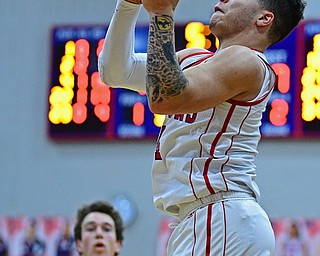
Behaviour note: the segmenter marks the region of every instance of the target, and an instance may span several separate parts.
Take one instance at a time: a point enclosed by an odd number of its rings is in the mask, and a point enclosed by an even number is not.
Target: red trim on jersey
[[[238,133],[232,136],[231,138],[231,142],[228,149],[227,149],[225,153],[226,157],[227,155],[228,157],[226,161],[225,160],[225,164],[224,162],[221,167],[220,172],[224,181],[226,187],[226,191],[229,191],[227,182],[224,175],[223,176],[223,171],[224,167],[228,162],[230,159],[230,157],[228,156],[228,152],[232,147],[234,140],[235,137],[239,135],[242,127],[245,121],[249,115],[251,111],[251,105],[246,115],[242,121],[239,127]]]
[[[256,51],[262,53],[263,53],[263,51],[253,48],[250,47],[251,50]]]
[[[213,56],[215,54],[212,52],[197,52],[188,55],[181,59],[179,63],[180,64],[186,59],[195,56],[201,55],[203,54],[208,55],[201,59],[195,62],[194,62],[183,68],[183,70],[195,65],[197,65],[201,63],[207,59]],[[211,194],[215,194],[215,192],[211,185],[207,174],[208,174],[208,168],[205,168],[203,176],[204,176],[205,182],[207,186],[207,187]],[[210,119],[204,132],[200,135],[198,140],[200,145],[200,150],[199,154],[201,157],[202,153],[202,150],[201,137],[207,132],[214,115],[215,111],[214,107],[212,115]],[[191,165],[189,175],[189,180],[192,190],[194,196],[198,199],[197,195],[192,182],[192,178],[193,162],[194,158],[192,158],[191,163]],[[209,158],[206,163],[206,164],[210,164],[208,163],[213,159],[209,160]]]
[[[205,130],[199,137],[198,140],[200,146],[200,150],[199,155],[201,158],[202,154],[202,149],[203,147],[201,143],[201,137],[205,134],[207,133],[209,127],[211,122],[213,119],[215,112],[215,108],[213,108],[212,114],[209,120]],[[191,161],[189,175],[189,180],[192,190],[194,197],[198,199],[197,195],[196,194],[192,180],[192,176],[193,164],[194,158],[192,158]],[[215,194],[215,192],[211,186],[210,183],[208,176],[208,169],[204,169],[203,177],[207,186],[207,187],[211,193],[211,194]]]
[[[207,188],[211,194],[215,194],[216,193],[210,183],[210,181],[208,177],[208,172],[210,164],[213,159],[212,157],[211,157],[207,159],[205,163],[203,175]]]
[[[217,144],[223,133],[225,133],[232,116],[233,113],[236,107],[236,105],[232,105],[231,108],[230,108],[224,123],[222,128],[220,132],[218,133],[213,142],[211,146],[210,153],[211,156],[214,156],[214,151]]]
[[[198,199],[198,198],[196,194],[192,180],[192,176],[193,164],[194,158],[192,158],[191,161],[189,175],[189,180],[192,190],[193,194],[196,199]]]
[[[203,174],[204,178],[207,188],[211,194],[214,194],[215,192],[213,188],[210,183],[210,181],[208,177],[208,173],[210,164],[213,159],[214,155],[214,151],[217,144],[223,133],[225,133],[232,116],[233,113],[236,107],[236,105],[232,105],[229,111],[222,128],[221,130],[214,139],[212,145],[211,143],[210,155],[213,157],[208,158],[206,161]],[[226,187],[227,192],[228,190],[228,186],[224,175],[222,171],[220,171]]]
[[[213,56],[213,55],[214,54],[210,55],[206,57],[205,57],[202,59],[194,63],[194,65],[198,65],[203,62],[209,58]]]
[[[225,177],[223,171],[224,166],[229,162],[230,158],[231,157],[227,156],[227,160],[221,165],[220,172],[221,175],[225,185],[226,191],[229,191],[228,185]]]
[[[206,254],[204,255],[209,256],[210,256],[211,248],[211,228],[212,212],[212,204],[210,204],[208,205],[207,222],[207,226],[206,231],[207,229],[206,244]]]
[[[209,120],[205,130],[199,137],[198,141],[200,145],[200,148],[199,157],[203,156],[202,155],[202,148],[203,148],[201,143],[201,139],[204,134],[206,134],[213,119],[215,112],[216,108],[213,108],[212,114]]]
[[[206,60],[214,55],[213,53],[210,53],[209,56],[204,57],[201,59],[195,62],[193,62],[188,65],[186,65],[186,66],[181,69],[184,70],[190,67],[195,66],[200,64]],[[192,54],[187,56],[182,60],[185,60],[187,58],[194,56],[204,54],[202,53],[195,53],[197,54]]]
[[[179,61],[179,65],[180,64],[186,59],[190,57],[191,57],[203,54],[209,55],[211,55],[205,58],[208,58],[214,55],[214,53],[212,52],[202,51],[204,52],[200,51],[202,52],[196,52],[188,55],[183,58]]]
[[[274,88],[277,84],[278,82],[278,78],[275,72],[269,63],[264,59],[261,56],[257,55],[264,63],[268,66],[275,76],[275,80],[274,83],[267,93],[261,98],[257,100],[249,102],[247,101],[239,101],[231,99],[227,100],[229,103],[238,105],[243,106],[251,106],[256,105],[260,103],[272,92]]]
[[[163,134],[164,130],[165,132],[166,126],[167,125],[162,125],[160,132],[157,139],[155,151],[155,158],[153,159],[158,160],[162,160],[162,157],[160,151],[160,139]]]
[[[272,91],[276,84],[276,82],[275,82],[271,89],[261,98],[258,100],[250,102],[244,101],[239,101],[231,99],[227,100],[227,102],[234,105],[247,106],[253,106],[259,104],[268,97],[268,96]]]

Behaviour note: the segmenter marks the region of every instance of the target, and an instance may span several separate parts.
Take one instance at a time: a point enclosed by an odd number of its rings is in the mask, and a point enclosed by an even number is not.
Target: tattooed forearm
[[[173,19],[169,16],[155,16],[151,18],[149,33],[148,51],[147,68],[147,77],[146,82],[147,86],[146,90],[150,101],[155,102],[160,102],[165,98],[181,94],[183,89],[187,86],[188,82],[183,73],[178,63],[176,56],[174,45],[174,26]]]

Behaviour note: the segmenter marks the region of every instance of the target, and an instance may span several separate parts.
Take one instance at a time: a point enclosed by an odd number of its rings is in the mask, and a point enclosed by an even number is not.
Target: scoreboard
[[[156,138],[164,118],[162,115],[155,115],[149,111],[146,96],[129,90],[111,88],[102,82],[97,71],[97,58],[102,48],[107,27],[99,25],[89,26],[58,26],[53,28],[51,38],[51,59],[48,99],[48,132],[51,139],[100,139],[104,140],[127,139],[141,139]],[[262,120],[261,133],[263,138],[295,138],[320,137],[320,20],[307,20],[300,25],[284,40],[269,48],[265,53],[268,60],[276,72],[279,82],[270,99]],[[218,44],[217,40],[210,32],[209,27],[201,22],[190,22],[186,24],[177,24],[175,29],[176,37],[175,42],[177,50],[194,47],[200,47],[215,51]],[[135,52],[147,52],[148,25],[142,26],[137,25],[135,39]]]
[[[320,127],[320,20],[305,23],[302,27],[302,39],[304,47],[303,56],[303,68],[302,75],[300,72],[299,82],[300,82],[299,86],[301,91],[300,96],[298,100],[300,109],[300,115],[297,121],[297,131],[299,132],[298,136],[313,135],[319,135]]]

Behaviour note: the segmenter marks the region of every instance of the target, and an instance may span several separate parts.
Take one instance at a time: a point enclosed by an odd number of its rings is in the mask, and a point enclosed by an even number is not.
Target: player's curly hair
[[[76,241],[82,239],[81,232],[81,226],[84,219],[88,214],[92,212],[96,212],[103,213],[108,215],[113,219],[115,223],[116,235],[117,241],[120,241],[122,244],[123,238],[124,240],[123,234],[124,228],[123,221],[118,211],[116,211],[112,205],[110,203],[102,201],[97,201],[88,205],[84,205],[78,209],[77,214],[76,222],[74,228],[74,236]]]
[[[271,12],[274,14],[274,21],[269,32],[269,38],[272,44],[276,43],[282,40],[287,37],[290,33],[299,23],[304,17],[303,15],[306,4],[305,0],[258,0],[262,8]]]

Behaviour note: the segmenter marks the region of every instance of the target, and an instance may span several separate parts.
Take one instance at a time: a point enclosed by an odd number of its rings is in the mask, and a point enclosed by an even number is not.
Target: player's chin
[[[103,245],[95,245],[93,249],[93,255],[109,255],[107,251],[107,248]]]

